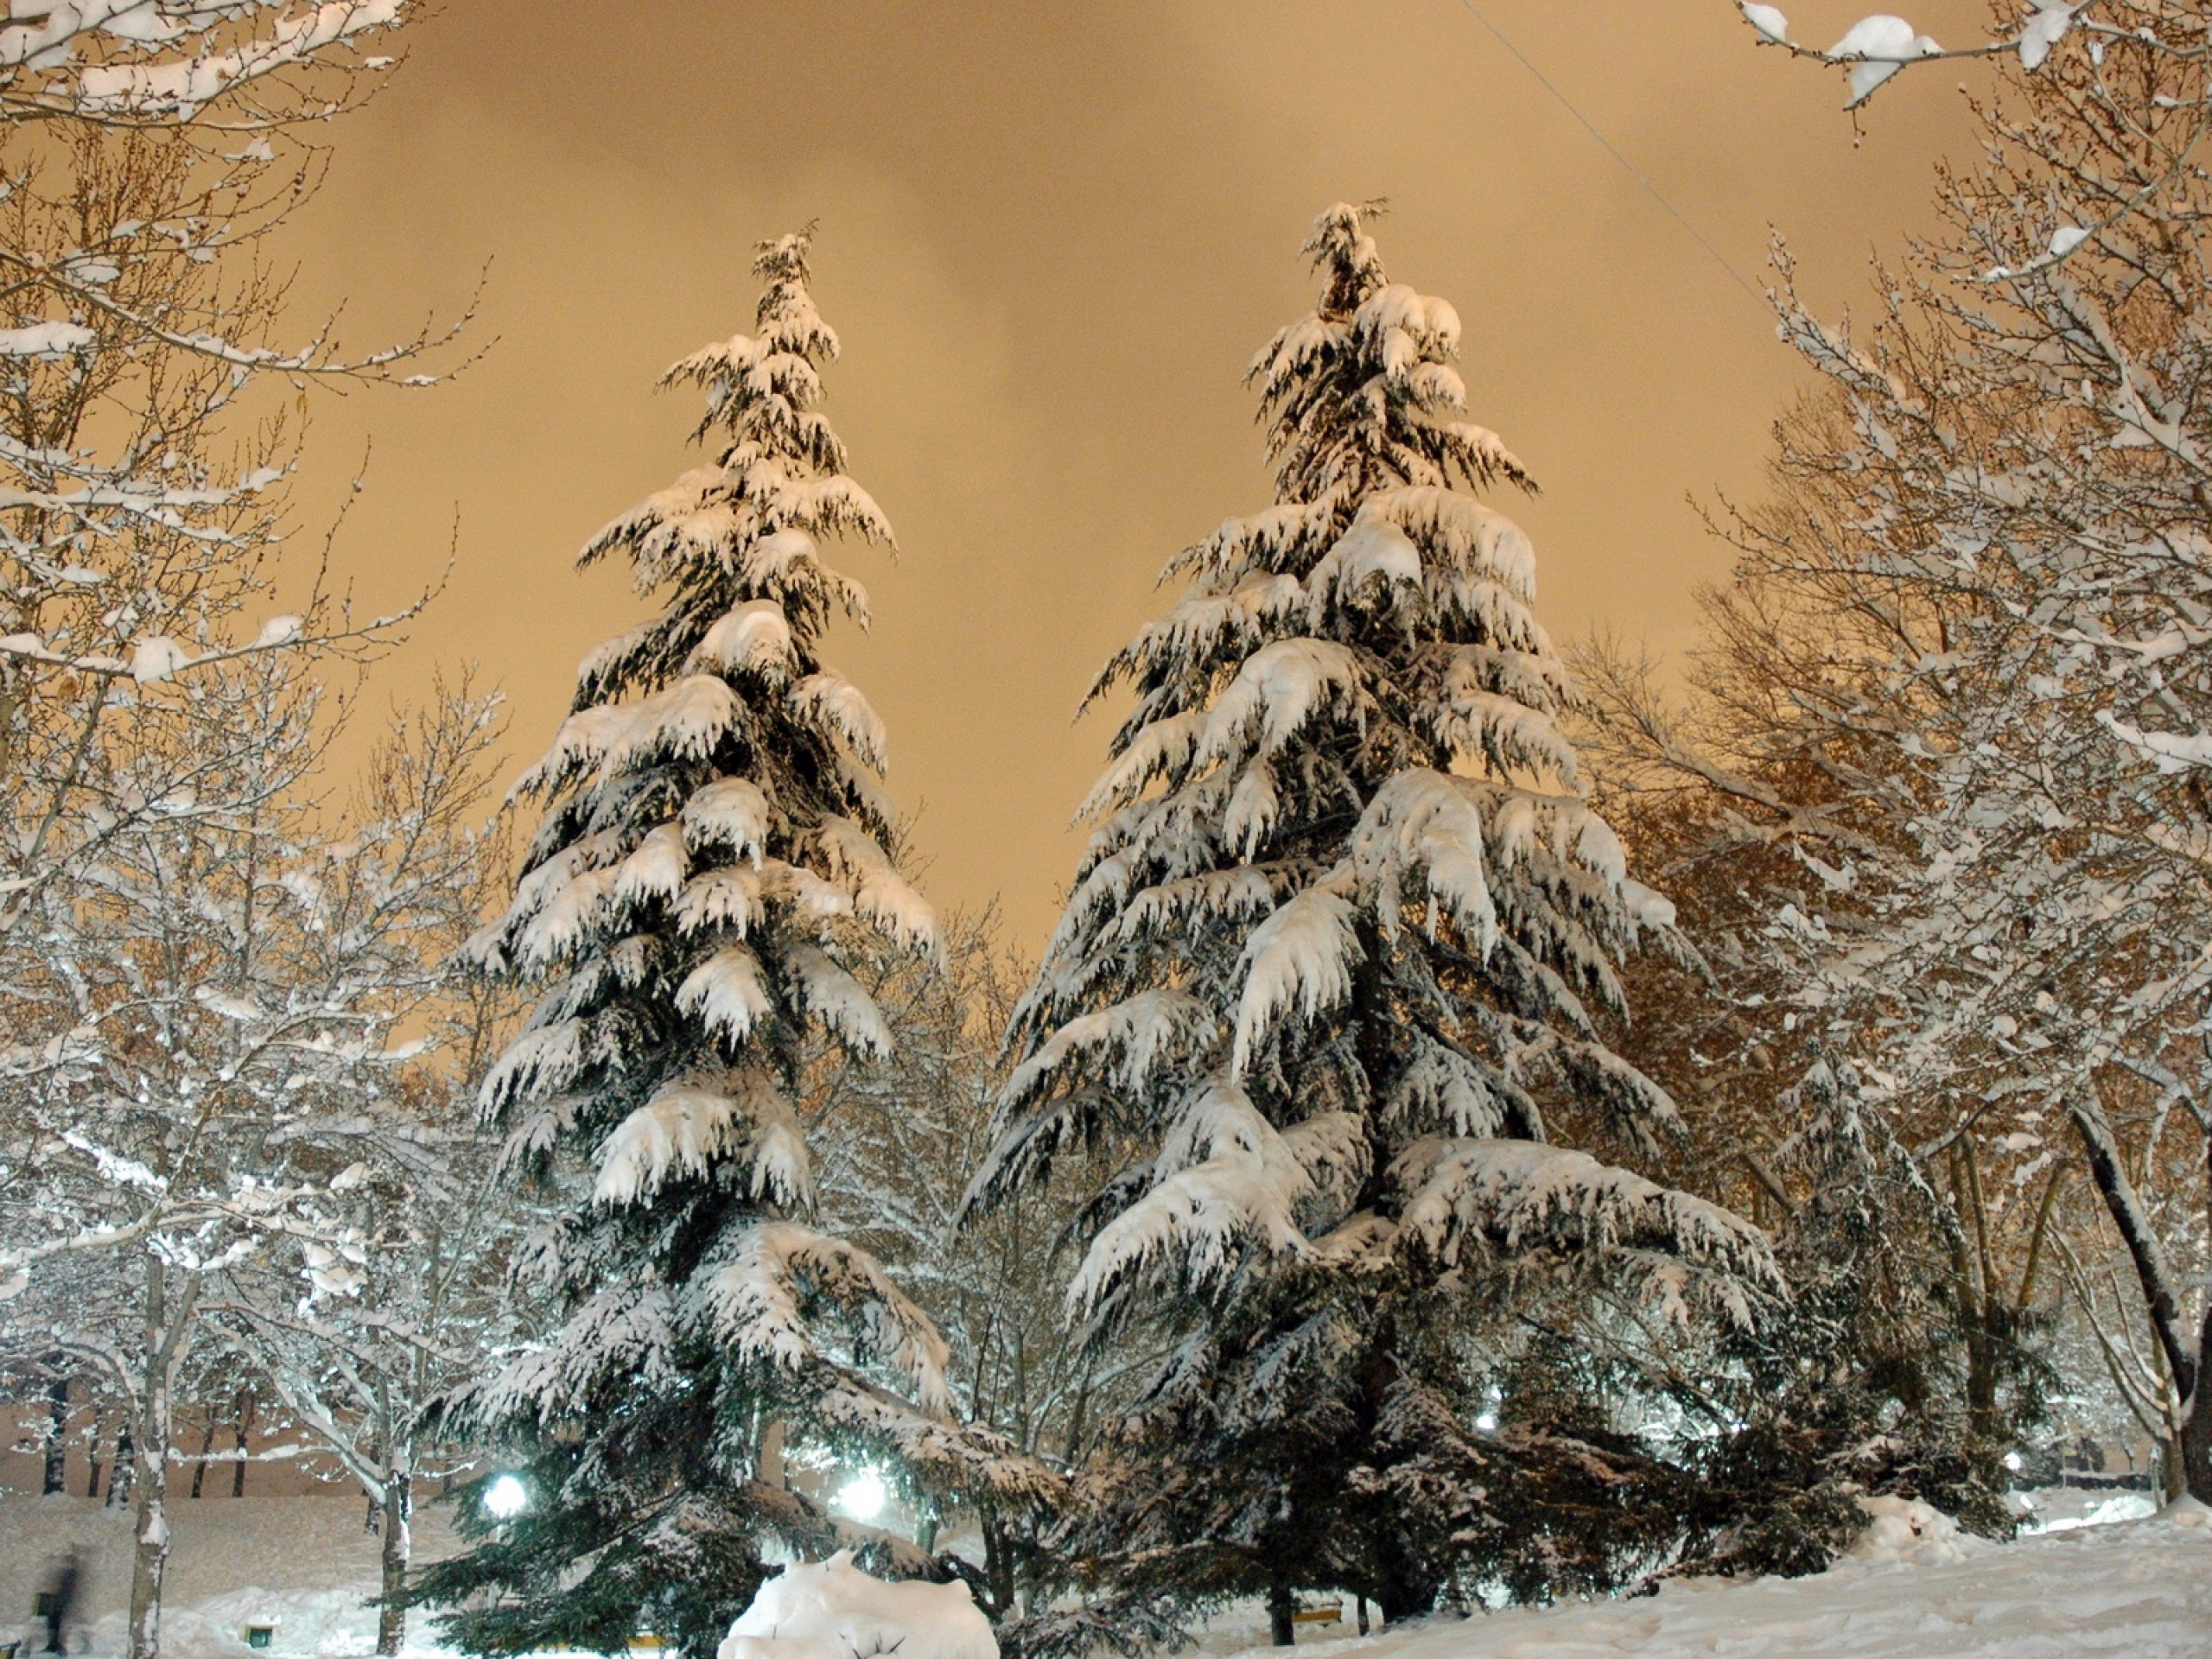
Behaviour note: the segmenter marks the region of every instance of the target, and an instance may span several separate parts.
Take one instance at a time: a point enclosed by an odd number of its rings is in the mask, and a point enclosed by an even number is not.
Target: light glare
[[[486,1510],[499,1520],[511,1519],[527,1507],[528,1492],[521,1480],[512,1474],[505,1474],[495,1479],[486,1491],[483,1501]]]
[[[842,1488],[837,1496],[837,1503],[853,1518],[863,1522],[872,1521],[882,1511],[887,1498],[886,1485],[879,1476],[870,1472],[862,1474]]]

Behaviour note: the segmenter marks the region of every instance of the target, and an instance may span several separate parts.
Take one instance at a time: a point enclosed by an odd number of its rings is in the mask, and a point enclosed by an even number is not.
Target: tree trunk
[[[69,1414],[69,1379],[65,1376],[56,1379],[48,1389],[50,1418],[45,1452],[41,1489],[42,1496],[66,1492],[67,1434]]]
[[[103,1466],[101,1458],[101,1427],[99,1417],[94,1417],[88,1453],[88,1478],[86,1496],[90,1499],[100,1497],[100,1482]]]
[[[768,1419],[762,1427],[756,1458],[759,1479],[771,1487],[788,1489],[789,1481],[785,1454],[786,1425],[781,1416]]]
[[[1377,1504],[1368,1515],[1376,1604],[1387,1624],[1395,1624],[1427,1614],[1433,1609],[1440,1586],[1424,1564],[1405,1548],[1403,1534],[1389,1509]],[[1363,1396],[1357,1432],[1363,1443],[1370,1443],[1401,1373],[1396,1358],[1396,1314],[1386,1305],[1377,1309],[1370,1321],[1369,1349],[1363,1363]]]
[[[2145,1215],[2126,1176],[2116,1142],[2099,1106],[2077,1097],[2068,1102],[2069,1114],[2082,1141],[2094,1182],[2129,1253],[2156,1338],[2183,1406],[2183,1422],[2177,1446],[2183,1491],[2200,1502],[2212,1503],[2212,1391],[2202,1387],[2203,1360],[2212,1357],[2212,1305],[2192,1346],[2183,1324],[2174,1277],[2155,1232]],[[2207,1136],[2207,1174],[2212,1174],[2212,1136]]]
[[[1440,1587],[1407,1554],[1394,1535],[1385,1535],[1377,1552],[1380,1582],[1376,1601],[1385,1624],[1393,1624],[1433,1611]]]
[[[1010,1539],[997,1514],[995,1505],[986,1502],[979,1506],[979,1525],[985,1548],[984,1576],[988,1592],[995,1605],[991,1611],[995,1618],[1005,1618],[1013,1615],[1015,1598],[1015,1574]]]
[[[127,1419],[118,1435],[112,1469],[110,1478],[107,1502],[111,1506],[128,1503],[134,1482],[136,1467],[134,1439]]]
[[[2191,1388],[2184,1391],[2183,1403],[2183,1418],[2178,1443],[2186,1491],[2201,1503],[2212,1503],[2212,1388],[2206,1385],[2206,1373],[2212,1369],[2212,1295],[2208,1297],[2197,1335],[2196,1360]],[[2205,1226],[2212,1233],[2212,1131],[2205,1135]]]
[[[170,1543],[167,1504],[169,1457],[174,1438],[174,1383],[186,1350],[200,1290],[198,1276],[188,1274],[172,1287],[163,1257],[150,1251],[148,1257],[143,1363],[143,1398],[124,1427],[136,1451],[130,1467],[137,1478],[137,1509],[128,1632],[127,1659],[158,1659],[162,1591]],[[125,1468],[118,1456],[118,1478]]]
[[[2118,1147],[2100,1108],[2078,1099],[2069,1101],[2069,1114],[2083,1144],[2094,1180],[2134,1266],[2156,1338],[2183,1397],[2195,1391],[2196,1357],[2184,1346],[2179,1324],[2179,1308],[2172,1277],[2155,1232],[2145,1218],[2122,1166]]]
[[[411,1507],[410,1479],[404,1470],[387,1471],[383,1510],[380,1590],[377,1653],[380,1656],[397,1656],[404,1644],[406,1625],[405,1591],[411,1555],[410,1516]]]
[[[2208,1367],[2201,1362],[2196,1370],[2196,1385],[2183,1400],[2183,1418],[2177,1442],[2184,1486],[2189,1495],[2200,1502],[2212,1504],[2212,1389],[2206,1388],[2203,1376]],[[2200,1355],[2212,1355],[2212,1305],[2208,1306],[2198,1344]]]
[[[236,1457],[232,1496],[241,1498],[245,1492],[249,1430],[253,1411],[253,1398],[248,1391],[241,1390],[238,1401],[236,1424]]]
[[[1291,1586],[1286,1579],[1279,1575],[1271,1579],[1267,1600],[1273,1646],[1286,1647],[1294,1645],[1295,1637],[1294,1612],[1295,1604]]]
[[[166,1363],[148,1386],[143,1448],[136,1455],[138,1497],[128,1637],[128,1659],[158,1659],[161,1598],[169,1548],[169,1529],[166,1512],[168,1460],[171,1403]]]
[[[217,1417],[211,1408],[207,1413],[205,1432],[198,1459],[195,1463],[189,1495],[192,1499],[197,1500],[201,1497],[207,1467],[217,1432]]]
[[[1998,1358],[1992,1325],[1994,1289],[1990,1282],[1986,1214],[1970,1144],[1963,1136],[1953,1141],[1949,1149],[1952,1209],[1959,1224],[1951,1233],[1953,1274],[1965,1342],[1967,1365],[1965,1385],[1970,1454],[1979,1459],[1986,1456],[1995,1433]]]

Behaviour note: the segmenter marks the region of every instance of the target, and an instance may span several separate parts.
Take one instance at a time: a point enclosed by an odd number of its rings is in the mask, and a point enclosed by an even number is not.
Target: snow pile
[[[2024,1534],[2045,1534],[2145,1519],[2158,1512],[2158,1501],[2148,1492],[2133,1490],[2116,1491],[2060,1487],[2014,1495]]]
[[[1869,1524],[1856,1543],[1844,1554],[1847,1560],[1868,1564],[1894,1564],[1926,1567],[1951,1565],[1993,1547],[1988,1541],[1961,1533],[1955,1519],[1922,1501],[1889,1496],[1859,1498],[1859,1507],[1869,1516]]]
[[[1302,1659],[2212,1659],[2212,1514],[2184,1503],[2150,1520],[2081,1529],[2001,1544],[1949,1536],[1915,1506],[1901,1503],[1871,1516],[1890,1554],[1847,1559],[1827,1573],[1802,1579],[1670,1583],[1654,1596],[1514,1609],[1458,1619],[1446,1616],[1389,1629],[1376,1637],[1300,1643]],[[1264,1630],[1246,1626],[1247,1659],[1280,1659],[1280,1650],[1259,1646]],[[1243,1651],[1243,1645],[1207,1642],[1208,1652]],[[1938,1562],[1936,1546],[1947,1543],[1959,1554]]]
[[[994,1632],[964,1583],[886,1582],[855,1567],[849,1552],[841,1551],[823,1563],[787,1565],[781,1574],[765,1582],[717,1650],[717,1659],[867,1659],[895,1653],[899,1659],[999,1659]]]

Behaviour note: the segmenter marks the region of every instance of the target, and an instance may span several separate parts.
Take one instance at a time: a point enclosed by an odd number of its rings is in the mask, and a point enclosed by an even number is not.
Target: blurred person
[[[48,1625],[48,1639],[44,1653],[66,1654],[66,1630],[84,1596],[88,1573],[88,1549],[81,1543],[72,1547],[57,1568],[41,1602]]]

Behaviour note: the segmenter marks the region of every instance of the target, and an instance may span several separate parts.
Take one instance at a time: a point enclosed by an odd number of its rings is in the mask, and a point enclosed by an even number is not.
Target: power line
[[[1713,259],[1764,311],[1769,308],[1766,298],[1719,250],[1669,199],[1644,173],[1638,169],[1572,101],[1503,32],[1469,0],[1459,0],[1464,10],[1497,41],[1583,128]]]

